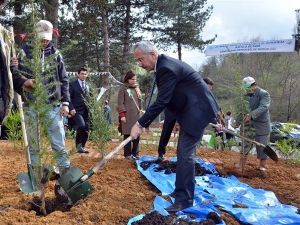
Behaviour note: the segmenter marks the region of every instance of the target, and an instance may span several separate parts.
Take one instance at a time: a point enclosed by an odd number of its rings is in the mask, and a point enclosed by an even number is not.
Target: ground
[[[1,161],[0,168],[1,173],[0,192],[0,224],[33,224],[37,225],[42,224],[90,224],[113,225],[126,224],[131,217],[150,211],[154,197],[159,194],[158,190],[147,181],[137,170],[133,162],[123,159],[122,155],[122,151],[112,159],[89,180],[96,190],[86,198],[80,201],[68,211],[55,211],[46,216],[37,216],[35,212],[30,210],[31,206],[32,198],[19,191],[16,179],[18,173],[26,171],[26,163],[24,153],[20,147],[15,147],[10,141],[0,141],[0,157]],[[239,154],[231,151],[220,151],[201,148],[197,150],[197,155],[204,158],[209,161],[216,162],[216,166],[219,171],[224,174],[234,174],[242,181],[250,185],[255,188],[261,188],[272,191],[276,194],[277,198],[283,203],[293,205],[300,208],[300,165],[294,165],[281,160],[276,163],[269,160],[266,176],[262,176],[259,171],[255,170],[257,162],[254,156],[248,156],[248,161],[243,175],[234,165],[239,160]],[[94,166],[100,158],[90,157],[84,154],[73,154],[71,157],[72,164],[79,167],[84,172]],[[141,145],[141,155],[156,155],[156,147],[153,145]],[[233,217],[224,212],[221,216],[227,224],[239,224]],[[54,182],[50,182],[47,191],[47,199],[54,199]],[[167,152],[167,157],[175,155],[175,149],[171,148]],[[110,144],[106,149],[108,151],[116,146],[115,142]],[[70,139],[67,143],[70,149],[72,145]]]

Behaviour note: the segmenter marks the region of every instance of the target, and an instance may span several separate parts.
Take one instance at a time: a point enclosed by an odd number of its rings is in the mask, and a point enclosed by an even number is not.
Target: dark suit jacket
[[[164,108],[166,108],[172,112],[183,130],[189,134],[195,136],[200,136],[209,122],[216,123],[217,114],[219,107],[211,91],[210,91],[200,75],[191,67],[187,64],[179,60],[163,55],[159,55],[156,67],[156,80],[158,91],[157,99],[148,109],[142,117],[137,121],[144,127],[148,127],[155,118],[161,113]]]
[[[84,93],[77,79],[69,83],[70,100],[71,99],[69,107],[70,111],[74,109],[76,110],[76,113],[81,114],[82,114],[88,110],[88,108],[85,101],[86,97],[88,94],[88,88],[86,92],[87,93]]]

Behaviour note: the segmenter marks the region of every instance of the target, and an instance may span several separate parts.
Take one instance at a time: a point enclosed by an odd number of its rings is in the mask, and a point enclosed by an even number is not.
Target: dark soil
[[[33,206],[34,198],[19,191],[18,185],[16,181],[17,174],[21,172],[27,171],[25,153],[20,147],[14,148],[14,143],[7,141],[0,141],[0,172],[1,176],[0,189],[0,225],[17,225],[21,224],[40,225],[51,224],[86,225],[126,225],[129,219],[137,215],[149,212],[152,209],[154,197],[161,194],[157,189],[153,187],[137,169],[134,162],[124,159],[122,151],[112,159],[89,180],[95,190],[84,199],[79,201],[72,208],[67,208],[60,204],[56,206],[54,193],[55,181],[49,181],[46,193],[46,197],[49,213],[46,217],[38,215],[39,207],[34,210]],[[197,156],[203,159],[207,159],[212,162],[217,159],[223,162],[215,165],[220,173],[226,175],[235,174],[241,181],[250,185],[254,188],[261,188],[267,190],[273,191],[281,203],[292,205],[298,208],[300,207],[300,191],[299,187],[300,179],[300,165],[291,164],[284,160],[280,160],[276,163],[268,159],[267,170],[263,179],[256,169],[258,163],[256,157],[248,155],[248,160],[243,174],[233,165],[239,161],[239,154],[231,151],[218,151],[210,149],[198,149]],[[84,173],[94,166],[101,159],[87,156],[89,154],[73,154],[70,158],[73,165],[79,167]],[[227,224],[232,225],[239,225],[240,223],[232,216],[219,208],[222,220]],[[140,155],[152,155],[157,156],[157,146],[149,145],[141,145],[141,151]],[[173,148],[168,148],[167,157],[171,157],[176,155],[176,150]],[[87,149],[90,151],[96,151],[95,147],[88,143]],[[73,145],[73,140],[67,140],[68,149],[71,149]],[[112,143],[105,149],[109,151],[115,147],[116,143]]]
[[[47,214],[47,215],[56,211],[66,212],[70,210],[71,206],[67,205],[67,204],[60,201],[56,198],[50,199],[51,198],[47,198],[45,201],[45,206]],[[28,208],[29,212],[30,211],[32,210],[36,212],[36,215],[40,216],[44,216],[41,210],[41,200],[38,198],[33,198],[32,202],[30,202],[31,207]]]
[[[147,170],[151,165],[156,164],[158,165],[155,169],[156,172],[165,171],[164,173],[167,174],[176,173],[176,162],[174,162],[167,160],[162,161],[160,160],[153,160],[149,161],[145,161],[140,163],[140,166],[145,170]],[[195,176],[202,176],[207,174],[211,174],[213,173],[200,165],[201,164],[196,163],[195,166]]]
[[[132,225],[215,225],[216,223],[213,219],[209,218],[206,220],[200,222],[196,222],[190,221],[192,219],[184,219],[182,218],[178,219],[175,215],[163,216],[158,213],[159,212],[154,211],[152,212],[147,214],[140,220],[132,223]],[[216,219],[216,215],[212,215],[213,218]],[[217,221],[220,221],[219,217],[218,219],[217,217]]]

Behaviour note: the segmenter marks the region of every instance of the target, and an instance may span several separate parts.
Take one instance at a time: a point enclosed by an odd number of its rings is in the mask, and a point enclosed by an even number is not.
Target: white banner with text
[[[207,56],[214,56],[233,53],[260,53],[265,52],[263,53],[270,52],[291,52],[295,51],[295,39],[286,39],[284,40],[260,41],[260,42],[238,43],[228,44],[214,45],[210,45],[206,47],[205,54]]]

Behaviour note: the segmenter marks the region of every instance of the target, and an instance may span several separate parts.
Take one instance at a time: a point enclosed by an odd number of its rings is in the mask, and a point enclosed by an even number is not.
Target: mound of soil
[[[158,213],[159,212],[154,211],[154,212],[149,213],[144,216],[143,219],[140,220],[132,223],[132,225],[214,225],[221,222],[221,221],[216,214],[217,213],[212,213],[208,215],[208,219],[200,222],[195,222],[190,220],[193,218],[186,218],[188,219],[181,218],[177,219],[176,215],[163,216]]]
[[[127,224],[128,220],[133,217],[140,214],[149,212],[152,208],[153,201],[156,195],[160,194],[158,190],[153,186],[137,171],[135,162],[124,159],[121,152],[116,157],[111,160],[89,180],[95,190],[88,196],[70,208],[62,206],[48,209],[51,213],[46,216],[39,215],[38,210],[32,207],[40,204],[33,197],[20,192],[17,184],[16,179],[18,173],[27,171],[24,151],[19,147],[14,148],[13,142],[5,141],[0,141],[0,157],[1,161],[0,168],[1,173],[0,192],[0,224],[32,224],[36,225],[53,224],[89,224],[112,225],[122,225]],[[239,154],[231,151],[218,151],[207,149],[199,149],[197,155],[210,161],[222,161],[215,166],[220,173],[226,175],[235,175],[243,182],[248,184],[255,188],[260,188],[273,191],[282,203],[293,205],[300,208],[300,191],[299,187],[300,179],[300,165],[293,165],[281,160],[277,163],[268,160],[268,167],[264,177],[255,169],[257,166],[257,161],[254,156],[249,156],[248,161],[243,175],[234,165],[239,159]],[[87,154],[73,154],[70,158],[73,165],[78,167],[84,172],[93,167],[101,159],[87,156]],[[50,181],[47,188],[46,199],[51,208],[55,204],[54,187],[55,181]],[[157,155],[157,147],[150,145],[141,145],[141,155]],[[234,225],[241,224],[226,212],[222,212],[221,216],[225,223]],[[173,148],[168,148],[167,157],[176,156],[176,150]],[[108,152],[115,147],[116,143],[111,143],[107,149]],[[72,148],[73,140],[67,140],[68,149]],[[87,147],[89,151],[96,150],[90,143]]]
[[[155,169],[156,172],[164,171],[165,174],[176,173],[176,162],[174,162],[167,160],[162,161],[157,159],[158,160],[147,161],[141,162],[140,165],[144,170],[146,170],[153,164],[157,164],[157,166]],[[211,174],[213,173],[200,165],[201,164],[196,163],[195,168],[195,176],[202,176],[207,174]]]

